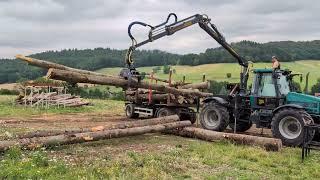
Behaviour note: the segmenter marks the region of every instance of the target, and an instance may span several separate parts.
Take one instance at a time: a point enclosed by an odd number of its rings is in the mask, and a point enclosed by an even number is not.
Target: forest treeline
[[[303,41],[299,42],[287,41],[260,43],[249,41],[243,41],[235,43],[231,43],[232,47],[242,56],[249,61],[258,62],[270,62],[271,56],[275,55],[278,56],[281,61],[293,61],[307,59],[320,59],[320,40],[316,40],[312,41]],[[82,50],[74,49],[67,49],[59,51],[48,51],[31,55],[31,57],[42,59],[62,64],[76,68],[90,70],[92,71],[108,67],[123,67],[126,50],[120,50],[108,48],[96,48],[94,49],[86,49]],[[221,47],[216,48],[208,48],[205,52],[197,54],[188,54],[182,55],[170,53],[158,50],[138,50],[134,52],[135,67],[150,66],[175,65],[194,65],[218,63],[233,63],[237,61],[231,56]],[[13,82],[36,78],[44,75],[45,71],[36,67],[28,66],[24,63],[14,59],[0,59],[0,83]]]

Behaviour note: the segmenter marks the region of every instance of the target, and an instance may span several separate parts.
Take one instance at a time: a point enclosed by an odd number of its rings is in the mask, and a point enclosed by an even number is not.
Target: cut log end
[[[47,79],[50,79],[51,77],[51,76],[53,69],[51,68],[49,69],[48,70],[46,76]]]

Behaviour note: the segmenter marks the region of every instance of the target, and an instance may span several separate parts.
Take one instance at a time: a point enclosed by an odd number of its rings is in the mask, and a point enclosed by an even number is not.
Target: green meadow
[[[237,63],[221,63],[217,64],[208,64],[196,66],[181,66],[179,65],[171,67],[177,71],[173,76],[174,81],[181,81],[185,75],[187,82],[201,82],[203,74],[205,74],[207,80],[213,80],[220,81],[239,82],[239,75],[241,68]],[[302,61],[288,62],[281,62],[281,69],[289,69],[296,73],[303,73],[303,80],[301,83],[301,87],[305,87],[305,77],[308,72],[310,72],[309,79],[309,88],[316,83],[317,79],[320,78],[320,61],[316,60],[300,60]],[[118,75],[121,69],[122,68],[105,68],[97,71],[106,74]],[[271,68],[271,63],[254,63],[252,68]],[[154,67],[141,67],[137,69],[142,72],[150,73]],[[156,73],[156,77],[167,79],[169,74],[163,74],[162,69]],[[226,73],[231,73],[231,78],[227,78]],[[300,82],[300,78],[296,77],[294,81]]]

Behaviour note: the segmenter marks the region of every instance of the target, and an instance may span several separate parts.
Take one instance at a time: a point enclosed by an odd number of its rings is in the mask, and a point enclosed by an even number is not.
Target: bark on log
[[[145,78],[150,79],[161,82],[168,83],[169,83],[169,81],[164,79],[162,79],[155,77],[146,76]]]
[[[268,151],[277,151],[281,150],[282,146],[282,143],[280,139],[262,137],[247,135],[242,134],[238,134],[219,132],[207,130],[199,128],[191,127],[186,127],[180,130],[174,130],[166,131],[166,133],[168,133],[185,137],[196,138],[208,141],[212,141],[227,140],[231,141],[237,144],[252,145],[259,146],[266,149]]]
[[[208,81],[206,82],[197,83],[191,84],[187,84],[182,86],[178,86],[178,88],[185,89],[209,89],[210,85]]]
[[[79,72],[65,70],[57,69],[49,69],[48,73],[47,74],[47,78],[51,78],[51,79],[67,81],[75,83],[88,83],[105,85],[109,85],[126,88],[129,86],[133,88],[140,88],[157,90],[158,91],[172,94],[177,95],[187,96],[205,97],[212,96],[212,93],[206,93],[194,90],[186,89],[176,89],[176,88],[163,85],[159,84],[150,84],[146,82],[130,82],[130,85],[128,81],[129,80],[122,79],[118,77],[112,76],[98,76],[90,74],[86,74]]]
[[[18,135],[18,138],[22,139],[25,138],[42,137],[60,135],[62,134],[69,135],[77,133],[93,132],[106,130],[117,129],[123,129],[137,127],[149,126],[153,125],[169,123],[175,122],[180,120],[178,115],[172,115],[170,116],[161,117],[143,120],[139,120],[130,122],[118,123],[110,124],[103,126],[98,126],[89,128],[85,128],[69,130],[63,130],[39,131],[31,132],[24,134]]]
[[[138,94],[137,98],[135,95],[128,95],[126,96],[126,100],[133,102],[137,101],[135,100],[137,99],[141,101],[147,101],[149,97],[148,98],[148,94]],[[168,94],[152,94],[152,96],[151,100],[154,101],[165,101],[167,100]]]
[[[0,151],[5,151],[14,146],[27,149],[33,149],[45,146],[54,146],[72,144],[93,141],[98,141],[98,140],[114,138],[129,136],[139,135],[147,133],[160,132],[160,131],[183,127],[192,125],[190,121],[181,121],[177,122],[169,123],[158,125],[148,126],[131,128],[125,129],[117,129],[109,130],[94,132],[80,133],[69,135],[61,135],[45,137],[31,138],[21,139],[14,141],[0,141]]]

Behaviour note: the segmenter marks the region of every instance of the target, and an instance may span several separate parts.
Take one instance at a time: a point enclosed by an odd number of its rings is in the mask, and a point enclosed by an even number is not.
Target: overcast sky
[[[286,0],[203,0],[167,0],[0,0],[0,58],[12,58],[16,54],[28,54],[50,50],[60,50],[66,48],[76,48],[81,49],[85,48],[106,47],[121,49],[127,49],[131,42],[127,34],[127,27],[130,22],[138,20],[155,25],[165,20],[168,13],[175,12],[180,19],[196,14],[207,14],[225,36],[229,42],[248,40],[263,42],[285,40],[292,40],[296,41],[320,39],[320,1],[312,0]],[[177,53],[195,53],[202,52],[207,48],[219,46],[209,36],[196,25],[180,32],[171,37],[167,37],[144,46],[143,49],[159,49]],[[148,29],[135,28],[133,29],[138,41],[147,38]]]

